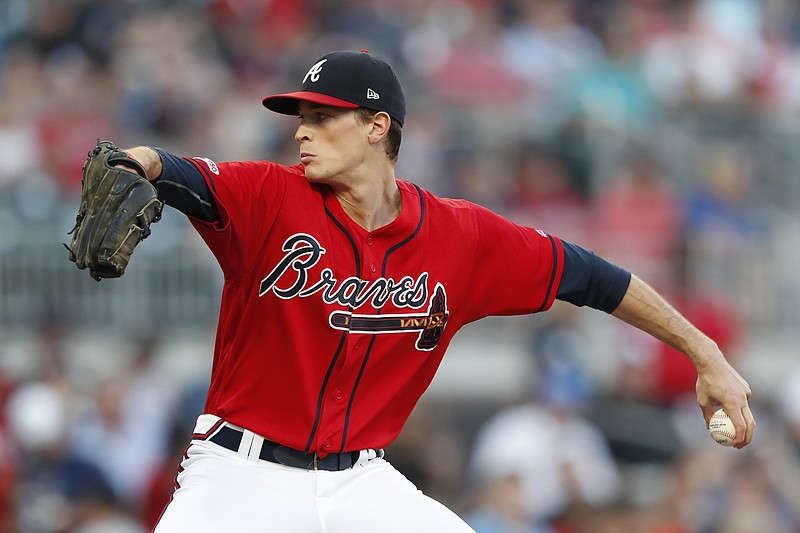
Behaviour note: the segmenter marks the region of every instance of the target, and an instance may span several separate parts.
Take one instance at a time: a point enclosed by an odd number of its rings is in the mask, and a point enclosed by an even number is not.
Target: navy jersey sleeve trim
[[[564,255],[564,265],[563,272],[556,296],[557,299],[571,303],[577,306],[588,306],[609,313],[613,312],[619,304],[627,291],[631,277],[630,272],[610,263],[592,252],[581,247],[562,240]]]
[[[208,222],[220,222],[220,214],[208,185],[202,173],[197,166],[188,160],[169,153],[159,148],[154,148],[161,158],[163,168],[161,176],[153,182],[161,199],[166,203],[187,215]]]

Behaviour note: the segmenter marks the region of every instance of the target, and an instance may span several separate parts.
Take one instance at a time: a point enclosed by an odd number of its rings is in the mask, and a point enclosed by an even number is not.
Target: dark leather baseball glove
[[[72,235],[71,245],[65,245],[69,252],[69,259],[75,263],[79,269],[89,269],[91,277],[98,281],[104,278],[115,278],[123,275],[135,247],[150,234],[150,225],[160,220],[163,203],[158,199],[155,187],[147,180],[144,168],[111,142],[98,140],[96,148],[89,153],[83,168],[81,203],[74,228],[68,233]],[[117,167],[123,164],[126,168]]]

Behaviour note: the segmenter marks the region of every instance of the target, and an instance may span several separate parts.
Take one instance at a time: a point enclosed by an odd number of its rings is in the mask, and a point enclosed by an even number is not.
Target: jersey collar
[[[422,219],[422,210],[421,199],[416,187],[405,181],[396,180],[401,193],[402,203],[400,214],[394,221],[382,227],[372,231],[367,231],[351,219],[345,212],[330,187],[324,186],[322,192],[325,204],[332,216],[352,234],[364,237],[368,236],[375,238],[388,239],[392,241],[398,241],[410,236],[417,231]]]

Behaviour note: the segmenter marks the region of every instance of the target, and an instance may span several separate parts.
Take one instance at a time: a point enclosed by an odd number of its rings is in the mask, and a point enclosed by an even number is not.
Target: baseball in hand
[[[718,409],[712,416],[709,423],[709,432],[712,438],[719,444],[725,446],[732,446],[736,433],[736,431],[732,421],[729,416],[725,413],[723,409]]]

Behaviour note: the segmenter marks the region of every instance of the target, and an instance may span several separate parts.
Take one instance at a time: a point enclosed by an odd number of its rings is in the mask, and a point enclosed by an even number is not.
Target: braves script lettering
[[[306,234],[297,234],[286,240],[281,249],[287,254],[260,283],[259,297],[271,292],[281,298],[307,297],[320,292],[324,302],[330,304],[338,304],[356,309],[368,303],[376,309],[380,309],[389,301],[398,308],[421,308],[428,300],[428,273],[424,272],[415,279],[409,275],[397,280],[382,277],[370,282],[353,276],[347,278],[339,282],[330,268],[322,269],[319,280],[309,283],[309,272],[319,261],[326,251],[314,237]]]
[[[318,263],[326,251],[313,236],[306,234],[296,234],[286,240],[281,248],[286,254],[261,282],[259,290],[260,297],[270,292],[282,299],[303,298],[319,293],[325,303],[348,307],[348,310],[333,310],[328,318],[330,327],[354,333],[374,334],[391,333],[417,333],[418,337],[414,347],[421,351],[431,351],[438,345],[449,316],[445,290],[441,283],[436,283],[434,293],[429,300],[428,272],[423,272],[416,278],[405,276],[398,280],[382,277],[372,281],[368,281],[352,276],[338,281],[331,268],[322,268],[316,281],[310,280],[309,272]],[[389,301],[398,309],[406,308],[419,309],[427,305],[427,312],[384,314],[380,312]],[[352,311],[369,303],[378,313],[357,314]]]

